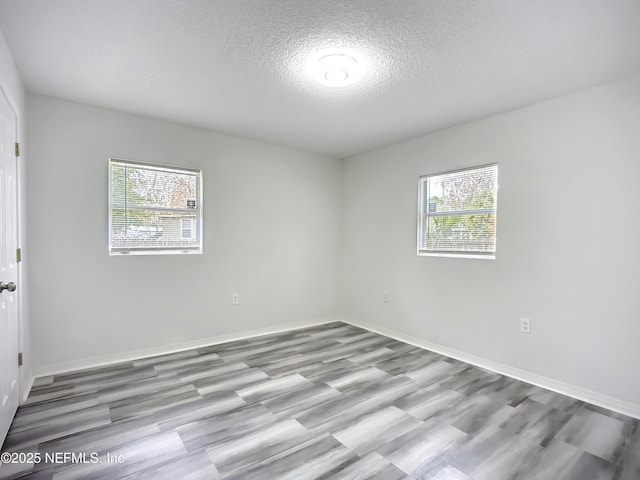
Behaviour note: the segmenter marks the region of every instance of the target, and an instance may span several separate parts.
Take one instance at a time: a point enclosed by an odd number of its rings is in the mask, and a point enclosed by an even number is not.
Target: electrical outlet
[[[388,291],[384,291],[383,296],[383,301],[386,303],[390,302],[389,301],[389,293]]]
[[[531,333],[531,320],[528,318],[521,318],[520,321],[520,331],[524,333]]]
[[[232,305],[238,305],[239,303],[239,294],[237,293],[233,293],[232,296]]]

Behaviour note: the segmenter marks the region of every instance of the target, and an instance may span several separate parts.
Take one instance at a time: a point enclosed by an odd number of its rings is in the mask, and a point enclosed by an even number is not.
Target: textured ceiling
[[[518,107],[640,71],[640,0],[154,0],[0,0],[0,26],[28,91],[158,117],[338,157],[345,157],[461,122]],[[366,67],[360,82],[343,89],[323,87],[308,77],[306,61],[328,49],[351,53]]]

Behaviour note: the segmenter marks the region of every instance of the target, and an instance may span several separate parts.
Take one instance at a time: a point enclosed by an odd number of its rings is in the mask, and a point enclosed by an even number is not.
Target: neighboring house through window
[[[191,218],[182,218],[181,221],[181,238],[184,239],[191,239],[193,234],[193,219]]]

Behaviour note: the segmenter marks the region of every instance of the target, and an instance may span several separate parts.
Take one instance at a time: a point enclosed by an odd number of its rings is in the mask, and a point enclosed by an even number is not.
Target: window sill
[[[186,255],[201,254],[203,253],[202,249],[198,250],[143,250],[121,251],[110,251],[108,256],[127,256],[150,255]]]
[[[427,257],[438,257],[461,258],[469,259],[490,260],[495,260],[496,258],[495,254],[489,255],[460,254],[456,253],[442,253],[418,252],[417,255]]]

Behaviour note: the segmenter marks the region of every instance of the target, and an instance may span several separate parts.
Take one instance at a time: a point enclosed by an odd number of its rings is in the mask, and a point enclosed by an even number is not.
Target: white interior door
[[[15,146],[16,140],[16,115],[1,88],[0,91],[0,291],[0,444],[3,442],[19,403],[19,371],[18,362],[19,340],[19,324],[18,295],[15,290],[18,284],[18,269],[16,255],[18,240],[17,201],[17,162]]]

